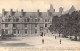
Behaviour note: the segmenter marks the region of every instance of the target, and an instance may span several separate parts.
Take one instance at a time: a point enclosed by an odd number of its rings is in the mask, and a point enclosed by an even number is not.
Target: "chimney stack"
[[[62,14],[63,10],[63,8],[61,6],[59,9],[59,13]]]
[[[2,9],[2,16],[5,16],[5,9]]]
[[[21,10],[21,16],[23,16],[23,12],[24,12],[22,8]]]
[[[13,13],[13,9],[10,10],[10,14],[12,17]]]
[[[40,10],[38,8],[37,13],[39,17],[40,14]]]
[[[37,12],[39,13],[40,11],[38,8]]]

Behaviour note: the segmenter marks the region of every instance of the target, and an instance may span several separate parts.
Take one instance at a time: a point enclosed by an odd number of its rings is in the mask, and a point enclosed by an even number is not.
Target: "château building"
[[[11,11],[7,11],[4,9],[2,9],[2,16],[1,29],[3,32],[3,33],[7,35],[8,34],[15,34],[15,35],[19,34],[23,35],[24,34],[28,35],[28,34],[32,35],[36,34],[34,35],[46,34],[50,32],[48,28],[48,26],[49,28],[52,23],[52,17],[55,16],[61,16],[63,11],[63,8],[61,7],[59,8],[59,12],[55,12],[55,10],[52,5],[51,3],[50,8],[47,12],[40,12],[39,8],[36,12],[25,12],[22,8],[21,11],[16,10],[18,11],[13,11],[13,9],[9,10]]]

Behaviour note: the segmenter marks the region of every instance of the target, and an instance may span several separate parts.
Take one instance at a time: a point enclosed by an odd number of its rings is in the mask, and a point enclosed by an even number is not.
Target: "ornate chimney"
[[[13,13],[13,9],[10,10],[10,14],[12,17]]]
[[[39,13],[40,11],[38,8],[37,12]]]
[[[61,6],[59,9],[59,13],[62,14],[63,10],[63,8]]]
[[[5,9],[2,9],[2,16],[5,16]]]
[[[54,9],[52,4],[50,4],[50,9],[48,10],[52,13],[56,12],[55,11],[55,9]]]
[[[23,12],[24,12],[22,8],[21,10],[21,16],[23,16]]]
[[[40,15],[40,10],[38,8],[37,13],[39,17]]]

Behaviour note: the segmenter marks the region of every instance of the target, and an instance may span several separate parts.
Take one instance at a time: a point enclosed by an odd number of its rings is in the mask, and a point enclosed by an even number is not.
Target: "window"
[[[24,24],[24,27],[27,27],[27,24]]]
[[[8,34],[8,30],[6,29],[5,28],[5,33]]]
[[[5,27],[8,27],[8,24],[5,24]]]
[[[43,27],[40,27],[40,31],[43,30]]]
[[[25,29],[25,34],[27,34],[27,29]]]
[[[47,27],[47,24],[45,24],[45,27]]]
[[[35,27],[37,27],[37,24],[35,24]]]
[[[37,29],[35,29],[35,33],[37,33]]]
[[[13,27],[16,27],[16,24],[13,24]]]
[[[3,28],[2,30],[1,28],[1,34],[4,34],[5,33]]]
[[[16,29],[13,29],[13,34],[16,34]]]
[[[45,19],[45,22],[49,22],[49,19]]]
[[[18,32],[19,35],[19,29],[17,30]]]

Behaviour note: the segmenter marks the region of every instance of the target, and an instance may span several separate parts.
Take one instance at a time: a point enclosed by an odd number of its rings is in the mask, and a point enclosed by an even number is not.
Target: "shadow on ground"
[[[26,43],[6,43],[4,44],[0,44],[0,46],[7,47],[17,47],[22,46],[20,47],[27,46],[31,46],[31,47],[35,45],[31,45]]]

